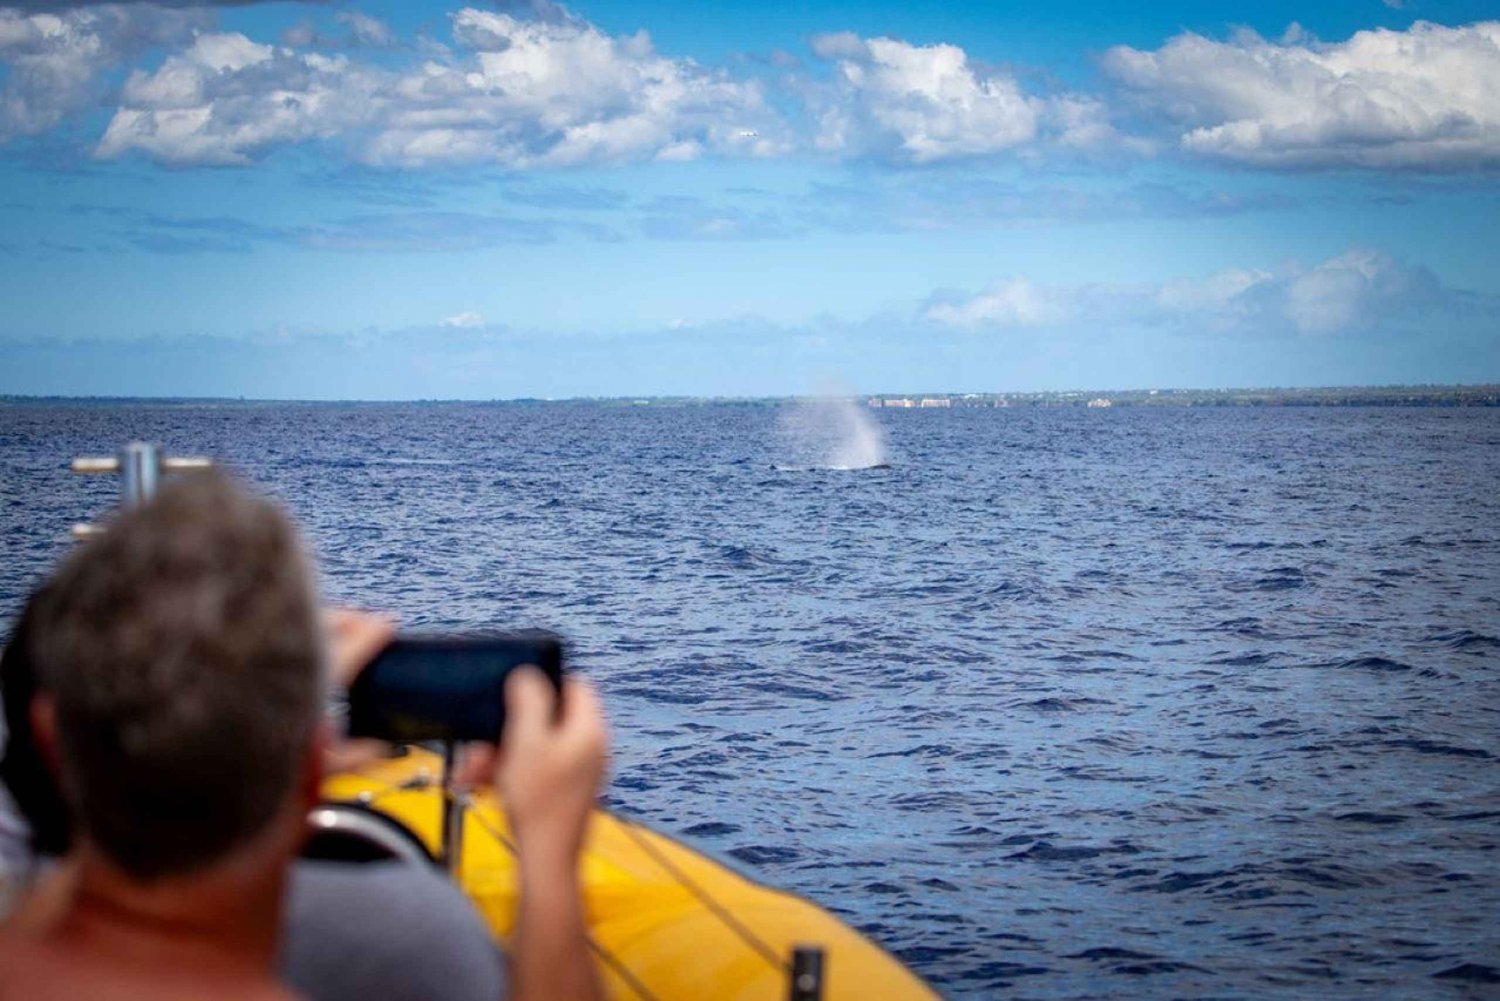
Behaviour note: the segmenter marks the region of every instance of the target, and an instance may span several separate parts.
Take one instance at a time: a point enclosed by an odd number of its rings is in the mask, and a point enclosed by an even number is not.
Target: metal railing
[[[206,469],[212,466],[211,459],[200,457],[173,457],[165,455],[157,445],[133,441],[124,447],[116,457],[76,457],[71,464],[72,473],[88,475],[106,474],[120,476],[120,504],[125,507],[137,505],[151,498],[155,493],[163,476],[168,473]],[[82,541],[102,533],[103,528],[90,522],[73,525],[72,536]]]

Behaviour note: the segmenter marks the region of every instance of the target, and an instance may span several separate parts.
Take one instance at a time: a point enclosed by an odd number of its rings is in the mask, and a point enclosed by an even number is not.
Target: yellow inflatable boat
[[[588,923],[608,996],[621,999],[764,1001],[820,997],[829,1001],[932,999],[937,996],[895,958],[820,908],[800,898],[759,885],[675,841],[602,810],[593,817],[581,869]],[[410,749],[406,755],[328,778],[324,791],[329,808],[324,824],[332,829],[361,817],[411,840],[427,858],[440,858],[445,844],[445,817],[462,826],[446,842],[460,846],[449,868],[503,945],[513,932],[517,899],[516,868],[506,817],[495,797],[485,792],[470,798],[450,814],[441,782],[443,759],[426,750]]]

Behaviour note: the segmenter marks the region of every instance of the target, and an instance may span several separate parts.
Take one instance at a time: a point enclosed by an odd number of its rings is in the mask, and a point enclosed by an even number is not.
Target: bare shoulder
[[[0,930],[0,968],[6,972],[0,979],[0,1001],[52,997],[55,987],[48,984],[46,946],[34,936],[10,928]]]
[[[24,930],[9,929],[0,932],[0,968],[6,972],[0,980],[0,1001],[50,1001],[67,997],[94,996],[87,965],[69,963],[46,938]]]
[[[79,997],[102,1001],[200,1001],[207,996],[228,1001],[299,1001],[298,996],[272,981],[248,980],[206,981],[165,972],[157,976],[141,976],[138,971],[123,970],[82,957],[40,937],[0,929],[0,988],[0,1001],[76,1001]]]
[[[0,925],[0,969],[6,970],[6,976],[0,979],[0,997],[6,996],[4,992],[11,986],[9,982],[14,979],[14,973],[28,965],[28,956],[33,950],[27,947],[35,944],[35,938],[20,930],[18,926],[7,923]]]

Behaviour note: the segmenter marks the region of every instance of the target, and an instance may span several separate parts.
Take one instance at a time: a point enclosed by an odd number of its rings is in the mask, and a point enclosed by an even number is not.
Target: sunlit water
[[[66,547],[67,525],[107,506],[114,484],[68,477],[65,460],[140,437],[227,460],[291,505],[321,556],[327,591],[338,599],[397,610],[411,626],[550,626],[572,638],[574,658],[607,692],[618,744],[610,803],[846,915],[951,995],[1030,997],[1483,996],[1500,977],[1500,540],[1500,412],[1396,410],[880,411],[891,469],[795,471],[778,411],[755,407],[411,406],[0,408],[0,616]]]

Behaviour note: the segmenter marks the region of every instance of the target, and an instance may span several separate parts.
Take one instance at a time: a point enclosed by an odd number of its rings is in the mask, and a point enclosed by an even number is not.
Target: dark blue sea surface
[[[575,661],[606,693],[617,740],[610,804],[844,914],[950,995],[982,997],[1495,997],[1500,983],[1500,411],[1359,409],[926,410],[876,413],[889,436],[890,469],[840,471],[799,466],[776,408],[468,405],[24,406],[0,409],[0,617],[67,547],[68,524],[103,512],[116,484],[68,476],[66,460],[139,438],[222,459],[285,500],[307,529],[332,599],[395,610],[412,627],[543,626],[567,634]]]

